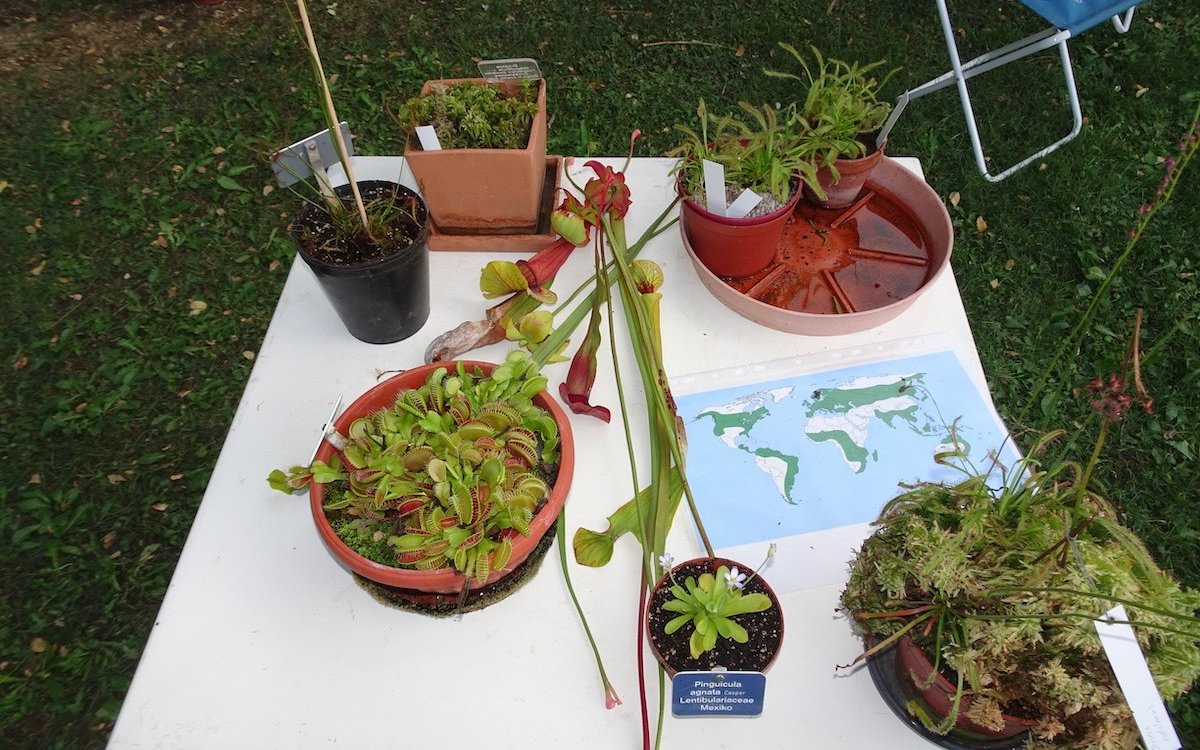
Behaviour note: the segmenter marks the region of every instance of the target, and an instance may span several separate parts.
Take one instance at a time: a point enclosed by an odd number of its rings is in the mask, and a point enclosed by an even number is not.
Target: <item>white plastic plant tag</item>
[[[489,82],[498,82],[508,80],[537,80],[543,78],[537,61],[531,58],[512,58],[510,59],[485,60],[478,62],[478,69],[481,75]]]
[[[430,151],[442,150],[435,128],[430,125],[417,126],[416,131],[417,136],[423,150]]]
[[[763,197],[746,188],[726,209],[726,216],[730,218],[745,218],[763,199]]]
[[[723,165],[707,160],[702,160],[707,210],[711,213],[721,216],[726,216],[725,178]]]
[[[1102,644],[1126,701],[1132,712],[1146,750],[1179,750],[1182,746],[1131,626],[1127,622],[1129,618],[1123,606],[1117,605],[1094,623]]]

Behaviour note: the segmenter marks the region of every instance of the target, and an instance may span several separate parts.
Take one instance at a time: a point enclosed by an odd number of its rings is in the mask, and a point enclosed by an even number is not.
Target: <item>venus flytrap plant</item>
[[[268,480],[272,487],[288,493],[314,482],[330,485],[323,508],[331,514],[331,526],[351,548],[378,563],[419,570],[451,567],[483,584],[493,571],[504,568],[512,554],[512,538],[529,533],[529,521],[547,496],[559,455],[558,427],[551,415],[531,402],[548,384],[527,354],[515,350],[488,376],[468,370],[461,362],[454,371],[438,367],[420,387],[403,392],[392,407],[355,420],[348,427],[343,448],[329,461],[272,473]]]

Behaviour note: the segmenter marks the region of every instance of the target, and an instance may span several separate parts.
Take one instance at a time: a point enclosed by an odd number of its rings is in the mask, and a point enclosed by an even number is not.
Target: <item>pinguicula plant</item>
[[[716,573],[703,573],[698,577],[688,576],[681,585],[674,575],[671,556],[665,554],[659,561],[667,567],[672,585],[670,590],[672,598],[663,605],[663,609],[679,614],[665,625],[664,632],[669,636],[690,625],[692,629],[689,644],[692,658],[697,658],[714,648],[719,637],[727,638],[739,643],[748,643],[749,633],[734,619],[739,615],[765,611],[773,605],[770,598],[764,593],[743,593],[744,586],[758,574],[757,570],[748,576],[736,567],[719,566]]]
[[[270,486],[288,493],[313,481],[329,485],[324,508],[337,535],[359,554],[382,564],[424,571],[450,567],[481,582],[508,563],[514,536],[528,535],[530,520],[550,491],[560,454],[558,428],[552,415],[531,401],[548,384],[528,355],[517,349],[488,376],[459,363],[454,371],[438,367],[420,387],[401,392],[393,406],[351,422],[341,448],[328,463],[316,460],[311,466],[271,472]]]

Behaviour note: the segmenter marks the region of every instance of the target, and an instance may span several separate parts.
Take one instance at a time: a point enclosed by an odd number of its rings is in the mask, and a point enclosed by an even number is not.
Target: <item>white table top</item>
[[[407,341],[379,347],[358,342],[345,331],[303,262],[294,264],[110,741],[111,748],[633,748],[641,744],[636,669],[638,547],[631,538],[619,543],[612,563],[599,570],[572,565],[572,577],[623,705],[607,712],[590,650],[569,600],[553,547],[538,575],[509,599],[456,620],[429,618],[381,606],[357,585],[321,544],[310,518],[307,495],[288,497],[267,487],[269,471],[307,461],[337,395],[349,401],[376,383],[377,373],[417,365],[430,338],[485,309],[477,288],[479,269],[497,254],[441,252],[431,258],[433,310],[423,330]],[[834,613],[839,585],[782,595],[787,637],[768,678],[764,714],[758,718],[666,718],[664,748],[922,748],[931,746],[901,725],[877,694],[866,670],[836,674],[833,665],[850,661],[861,649],[845,619]],[[953,275],[946,273],[901,317],[869,332],[839,337],[807,337],[774,331],[743,320],[703,289],[673,227],[644,251],[665,270],[663,317],[665,363],[672,376],[804,355],[816,364],[870,359],[903,347],[955,349],[977,384],[983,376]],[[567,507],[569,534],[580,526],[602,530],[606,516],[632,495],[621,425],[572,415],[579,460]],[[632,240],[671,201],[670,159],[635,159],[627,173],[634,200],[627,222]],[[564,296],[591,270],[590,249],[567,263],[554,287]],[[396,177],[401,158],[359,157],[359,179]],[[678,560],[700,550],[682,513],[668,543]],[[615,388],[604,352],[593,400],[616,408]],[[497,344],[472,355],[498,361],[511,345]],[[646,649],[653,721],[657,700],[652,657]],[[564,364],[547,369],[553,384],[565,377]],[[625,367],[634,367],[619,324]],[[800,565],[804,561],[775,559],[773,565]],[[569,169],[583,175],[579,160]]]

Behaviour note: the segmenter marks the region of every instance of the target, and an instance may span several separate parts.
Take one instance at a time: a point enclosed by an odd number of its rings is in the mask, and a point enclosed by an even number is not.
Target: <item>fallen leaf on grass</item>
[[[111,548],[117,537],[117,533],[114,531],[110,531],[103,536],[101,540],[102,547],[106,550]]]
[[[42,481],[39,473],[34,473],[28,479],[27,483],[31,485],[41,485]]]
[[[46,264],[46,261],[42,261],[30,271],[30,275],[35,276],[39,276],[45,268]]]
[[[108,482],[111,484],[117,484],[126,481],[126,476],[119,474],[111,473],[107,475]]]
[[[17,370],[24,369],[28,364],[28,357],[24,355],[19,355],[14,361],[12,367],[13,370]]]
[[[168,508],[168,503],[157,503],[151,506],[153,510],[160,512],[165,512]]]
[[[206,311],[208,307],[207,303],[202,300],[194,299],[189,302],[189,315],[194,316],[198,315]]]
[[[1143,96],[1150,91],[1149,87],[1146,87],[1139,84],[1135,84],[1135,98],[1139,98]]]
[[[11,183],[6,180],[0,179],[0,193],[4,192],[11,187]]]
[[[739,44],[735,52],[735,57],[742,58],[745,54],[745,49],[744,45]]]
[[[49,645],[45,639],[41,637],[34,637],[30,642],[30,648],[33,653],[39,654],[45,652]]]
[[[155,245],[161,248],[165,249],[169,248],[169,242],[165,236],[160,233],[155,240],[151,244]]]
[[[224,189],[233,191],[248,192],[247,189],[242,186],[234,179],[226,175],[221,175],[217,177],[217,184]]]
[[[988,225],[985,219],[981,215],[976,218],[976,225],[977,231],[982,233],[988,231]]]
[[[256,355],[254,351],[249,350],[245,350],[241,353],[243,357],[248,360],[254,360]]]
[[[994,278],[989,283],[989,284],[992,289],[996,289],[1000,285],[1000,281],[999,280]]]
[[[949,199],[952,206],[956,207],[960,204],[961,197],[959,192],[955,191],[950,194]]]
[[[1004,269],[1007,271],[1011,271],[1015,266],[1015,260],[1010,258],[1005,262]]]

